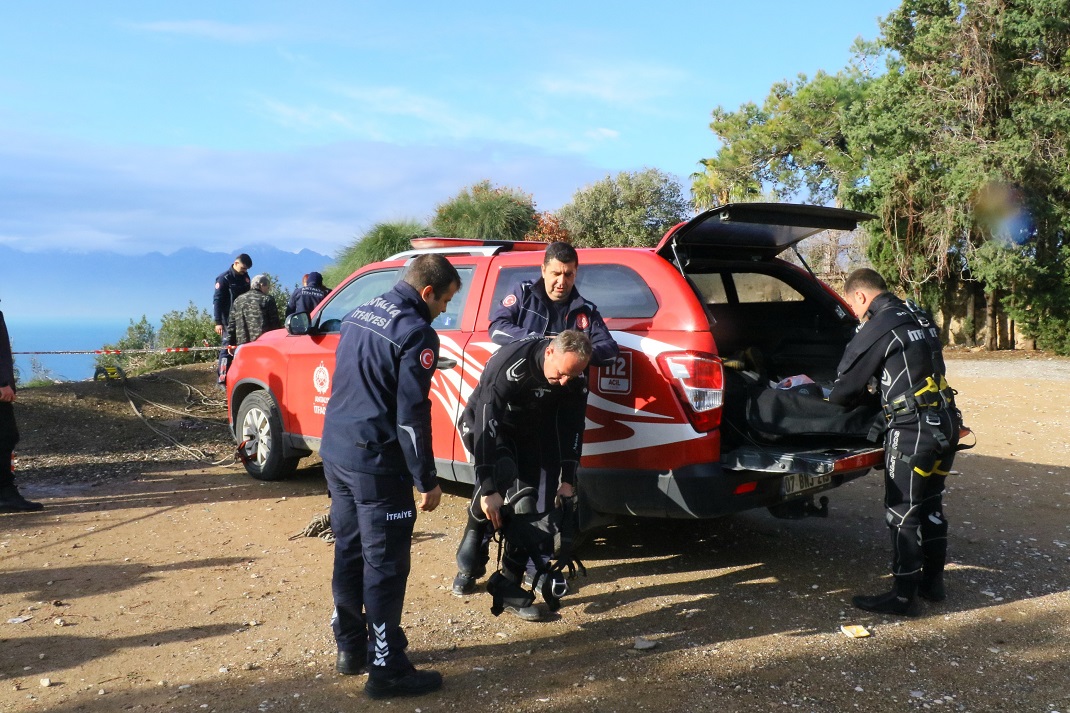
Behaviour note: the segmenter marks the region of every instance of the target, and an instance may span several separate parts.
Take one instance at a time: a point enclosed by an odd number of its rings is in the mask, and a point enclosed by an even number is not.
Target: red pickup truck
[[[760,354],[764,381],[805,374],[819,384],[832,382],[839,358],[858,323],[840,298],[811,272],[776,257],[802,239],[827,229],[850,230],[868,214],[821,207],[781,204],[737,204],[710,209],[670,230],[656,248],[580,248],[577,289],[598,307],[621,350],[614,364],[589,370],[590,392],[578,489],[585,525],[620,515],[672,518],[710,518],[761,506],[787,518],[814,512],[813,496],[862,475],[882,463],[883,449],[859,437],[833,433],[786,440],[753,431],[742,416],[746,391],[734,388],[736,370],[750,368],[739,355]],[[463,278],[463,288],[433,324],[441,339],[440,359],[432,387],[434,448],[440,478],[473,483],[473,469],[455,423],[496,345],[488,337],[489,312],[519,280],[538,279],[544,243],[444,239],[414,240],[414,249],[360,269],[336,288],[312,314],[291,315],[286,326],[238,348],[227,378],[228,417],[247,470],[256,478],[274,481],[294,471],[300,458],[318,450],[332,384],[340,322],[354,308],[388,290],[412,256],[428,251],[445,253]]]

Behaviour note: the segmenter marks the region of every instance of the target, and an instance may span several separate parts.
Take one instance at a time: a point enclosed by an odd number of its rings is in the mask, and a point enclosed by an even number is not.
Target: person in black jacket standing
[[[303,279],[302,286],[294,290],[288,302],[284,315],[288,317],[293,314],[302,312],[310,314],[318,304],[324,300],[330,291],[323,285],[322,276],[319,272],[309,272]]]
[[[587,389],[584,373],[594,352],[589,337],[576,330],[565,330],[552,339],[533,337],[505,345],[489,359],[461,417],[463,439],[474,460],[476,487],[457,559],[460,572],[454,582],[455,592],[461,578],[484,574],[489,555],[481,545],[487,528],[502,529],[501,511],[505,495],[513,495],[531,486],[535,492],[521,507],[525,513],[545,513],[555,507],[557,497],[573,498],[584,433]],[[543,565],[549,559],[546,552],[511,551],[507,546],[503,574],[518,590],[523,581],[525,569],[532,559]],[[506,603],[504,610],[530,622],[542,619],[542,613],[531,601]],[[552,594],[562,596],[567,589]]]
[[[517,285],[491,312],[489,332],[492,340],[501,346],[529,336],[553,336],[566,329],[574,329],[585,333],[591,341],[594,349],[591,364],[601,366],[608,364],[618,355],[619,350],[596,306],[582,297],[574,284],[578,275],[578,253],[569,243],[553,242],[546,249],[541,270],[541,281],[524,281]]]
[[[13,405],[16,399],[16,391],[13,356],[5,320],[2,312],[0,312],[0,512],[38,511],[44,507],[41,503],[30,501],[22,496],[14,482],[13,459],[14,449],[20,439],[17,427]]]
[[[237,256],[229,269],[216,278],[213,304],[215,331],[221,338],[221,347],[218,364],[218,381],[221,386],[226,384],[226,373],[232,359],[232,352],[228,348],[227,330],[230,320],[232,307],[235,300],[250,289],[251,279],[247,271],[252,267],[252,260],[249,255],[242,253]]]
[[[853,597],[854,606],[877,613],[913,616],[920,613],[917,596],[936,602],[945,599],[943,572],[946,559],[948,526],[942,507],[942,496],[957,448],[961,418],[946,378],[939,333],[928,314],[888,292],[885,281],[874,270],[863,268],[849,274],[844,289],[845,300],[862,322],[843,355],[828,401],[850,406],[866,398],[879,398],[884,413],[885,473],[885,508],[893,546],[892,570],[895,586],[886,594]]]
[[[439,672],[414,669],[406,654],[407,640],[400,625],[410,561],[411,540],[416,514],[413,486],[421,493],[419,509],[428,513],[438,506],[441,496],[432,449],[430,386],[438,361],[439,339],[430,322],[443,311],[462,283],[456,270],[442,255],[428,254],[415,258],[392,290],[351,311],[342,322],[331,396],[327,407],[320,452],[331,497],[330,522],[336,539],[332,585],[335,609],[332,624],[338,648],[337,671],[355,675],[367,665],[370,673],[364,691],[373,698],[426,693],[440,688],[442,680]]]

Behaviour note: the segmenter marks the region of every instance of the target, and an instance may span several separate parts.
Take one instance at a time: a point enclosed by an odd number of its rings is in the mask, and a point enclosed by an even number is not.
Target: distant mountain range
[[[217,253],[186,247],[168,255],[160,253],[132,256],[100,251],[83,253],[61,252],[23,252],[0,245],[0,308],[8,322],[49,322],[139,320],[143,314],[156,325],[165,313],[175,310],[185,310],[190,302],[211,312],[215,278],[229,267],[238,253],[246,251],[253,259],[252,274],[267,273],[276,276],[281,284],[292,289],[308,271],[322,271],[333,258],[307,250],[293,253],[266,246],[253,246],[239,249],[232,253]]]

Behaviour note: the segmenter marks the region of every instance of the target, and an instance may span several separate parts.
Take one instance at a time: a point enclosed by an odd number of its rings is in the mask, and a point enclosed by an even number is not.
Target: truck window
[[[804,296],[788,284],[773,276],[760,273],[727,273],[713,272],[711,273],[692,273],[688,275],[698,289],[707,305],[744,304],[795,302],[804,301]]]
[[[604,319],[619,318],[635,319],[652,317],[657,311],[659,306],[655,297],[641,276],[630,267],[613,264],[580,264],[576,286],[583,297],[597,306],[599,312]],[[520,281],[528,280],[538,282],[542,279],[539,266],[504,268],[500,271],[494,293],[491,312]]]
[[[338,332],[343,318],[356,307],[390,290],[399,277],[399,268],[391,268],[367,273],[350,282],[340,289],[333,292],[328,296],[328,302],[319,313],[319,333]]]
[[[739,304],[758,303],[795,302],[804,301],[804,296],[787,284],[779,279],[769,275],[757,273],[733,273],[732,278],[738,298]]]
[[[474,267],[455,266],[461,279],[461,288],[456,295],[452,298],[447,306],[447,310],[434,319],[432,326],[437,330],[455,330],[460,328],[460,319],[469,295]]]

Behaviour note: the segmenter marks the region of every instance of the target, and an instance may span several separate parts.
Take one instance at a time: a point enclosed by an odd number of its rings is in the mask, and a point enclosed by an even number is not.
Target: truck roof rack
[[[482,240],[478,239],[435,237],[423,238],[413,238],[409,241],[414,248],[394,255],[388,259],[406,259],[428,253],[451,254],[463,254],[487,256],[492,256],[502,252],[519,251],[543,251],[549,243],[538,241]]]

